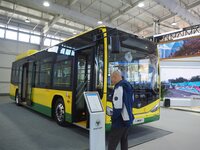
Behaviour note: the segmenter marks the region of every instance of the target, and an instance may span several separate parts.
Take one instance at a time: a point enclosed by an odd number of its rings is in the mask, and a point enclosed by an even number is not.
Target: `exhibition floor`
[[[89,135],[88,131],[80,128],[76,126],[62,127],[58,126],[52,119],[24,107],[20,107],[16,106],[14,102],[10,100],[8,96],[0,96],[0,121],[1,119],[0,128],[0,149],[3,150],[45,150],[84,150],[89,149]],[[192,112],[175,110],[166,108],[161,108],[160,120],[155,122],[150,123],[143,125],[134,126],[130,131],[129,136],[129,149],[132,150],[188,150],[195,150],[200,147],[199,138],[200,117],[200,113],[196,113]]]

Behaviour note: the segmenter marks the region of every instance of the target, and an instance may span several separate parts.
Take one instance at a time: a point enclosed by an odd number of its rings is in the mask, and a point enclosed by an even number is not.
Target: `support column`
[[[154,20],[153,27],[154,31],[154,35],[161,33],[160,32],[160,21],[158,20]]]

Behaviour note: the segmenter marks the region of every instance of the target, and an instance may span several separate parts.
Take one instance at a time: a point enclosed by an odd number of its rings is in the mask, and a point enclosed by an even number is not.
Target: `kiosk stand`
[[[89,112],[90,116],[90,133],[89,137],[90,141],[89,146],[90,146],[90,150],[105,150],[105,115],[100,98],[98,92],[84,92],[84,95]]]

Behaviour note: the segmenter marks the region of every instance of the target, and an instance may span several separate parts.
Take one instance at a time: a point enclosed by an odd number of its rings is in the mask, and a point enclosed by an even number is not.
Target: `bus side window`
[[[12,84],[18,84],[19,80],[19,78],[18,80],[19,74],[18,75],[19,71],[19,67],[17,65],[13,64],[12,68],[11,81]]]
[[[11,83],[14,84],[15,82],[15,77],[16,67],[13,63],[12,67],[11,78]]]
[[[51,73],[52,67],[51,63],[44,63],[43,65],[42,63],[40,67],[39,80],[40,78],[39,83],[40,87],[50,87],[51,81]]]
[[[15,70],[16,68],[15,75],[15,83],[18,84],[19,82],[19,66],[16,66]]]
[[[42,54],[40,58],[39,56],[39,60],[35,63],[35,86],[38,87],[45,88],[49,88],[51,87],[52,79],[52,66],[54,58],[55,54],[54,56],[55,53],[48,53],[44,51],[43,54],[43,56]]]
[[[71,86],[71,66],[72,60],[70,59],[68,60],[66,60],[58,62],[54,64],[54,68],[53,83],[53,87],[56,88],[63,89],[72,87]]]
[[[34,83],[35,81],[34,85],[35,87],[39,86],[39,62],[36,62],[35,65],[35,76]]]

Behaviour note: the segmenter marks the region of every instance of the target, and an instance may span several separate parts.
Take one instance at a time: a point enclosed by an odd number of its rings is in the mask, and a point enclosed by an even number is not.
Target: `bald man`
[[[112,122],[112,125],[108,141],[108,150],[116,150],[118,144],[121,142],[121,150],[128,150],[128,130],[132,124],[134,119],[134,117],[132,113],[133,100],[132,97],[133,93],[133,89],[131,85],[128,81],[122,79],[122,75],[120,71],[119,70],[115,71],[111,74],[111,81],[114,86],[115,84],[113,98],[112,97],[113,110],[113,114],[111,118]]]

